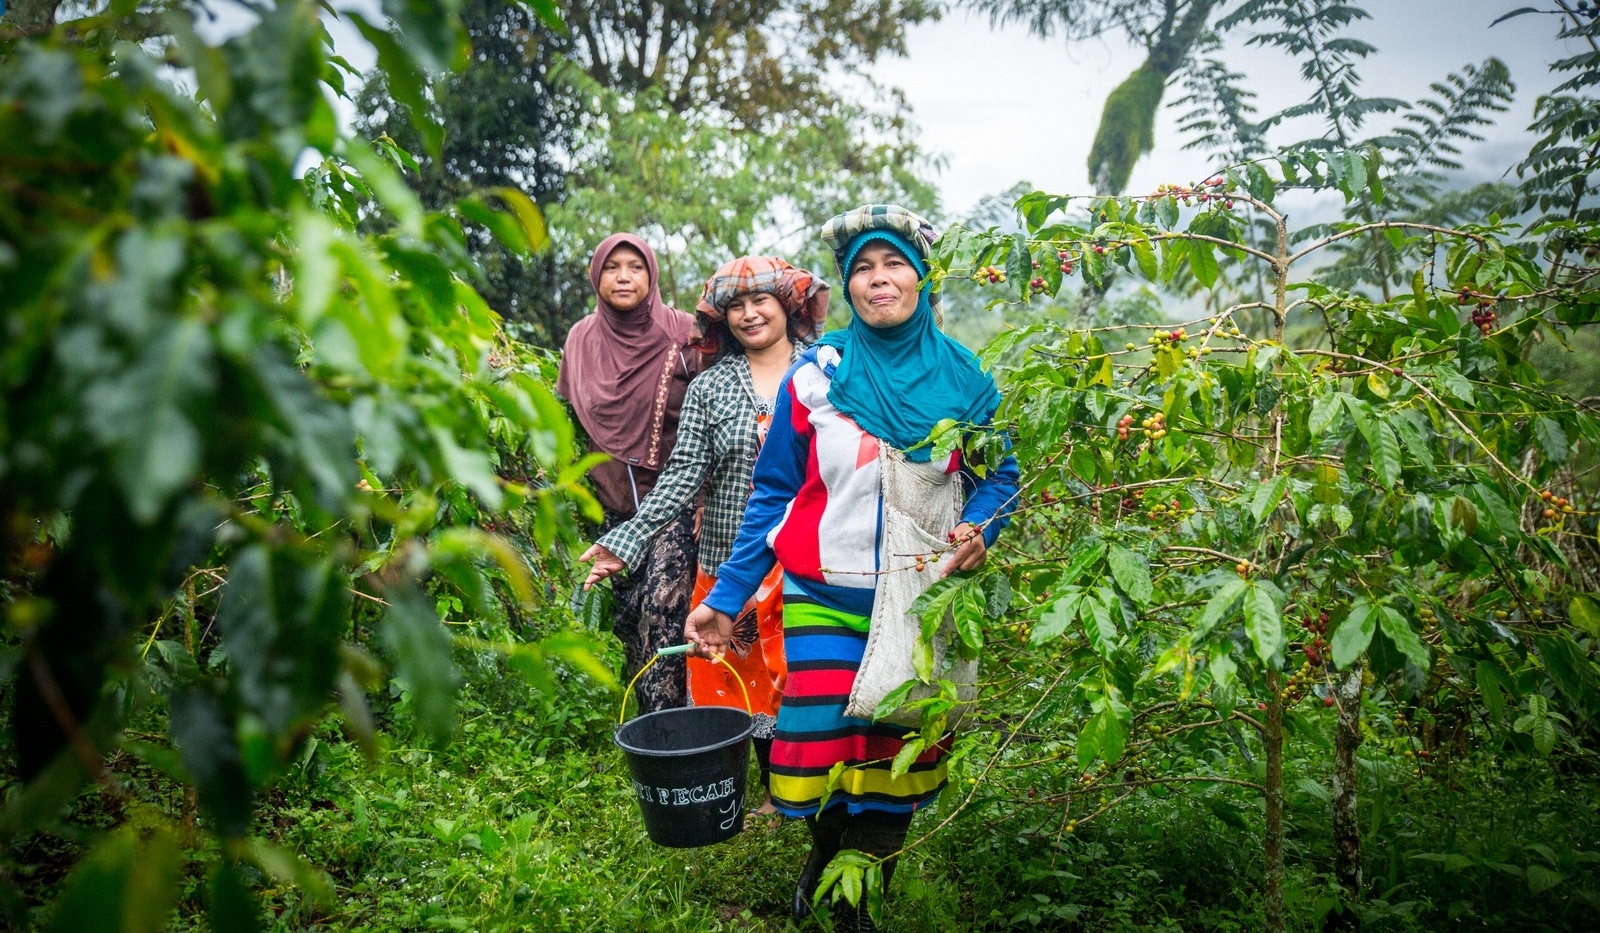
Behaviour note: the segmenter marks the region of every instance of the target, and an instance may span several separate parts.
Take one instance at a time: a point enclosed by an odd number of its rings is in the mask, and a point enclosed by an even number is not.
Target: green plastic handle
[[[688,643],[680,645],[670,646],[659,648],[656,652],[656,656],[670,656],[674,655],[685,654],[690,651],[691,646]]]

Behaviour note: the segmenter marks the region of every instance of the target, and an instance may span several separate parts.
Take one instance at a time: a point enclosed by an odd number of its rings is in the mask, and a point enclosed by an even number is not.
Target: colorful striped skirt
[[[907,727],[846,716],[844,711],[866,644],[869,618],[822,606],[784,582],[784,646],[788,669],[771,757],[771,797],[778,810],[795,818],[815,815],[826,792],[828,809],[843,806],[853,813],[869,810],[907,813],[928,806],[946,783],[946,759],[950,738],[923,753],[900,778],[890,778],[892,762],[904,744]],[[828,794],[831,770],[841,762],[845,766]]]

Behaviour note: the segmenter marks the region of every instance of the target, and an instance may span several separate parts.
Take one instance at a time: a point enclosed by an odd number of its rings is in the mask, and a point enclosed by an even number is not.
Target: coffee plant
[[[89,783],[118,823],[81,858],[53,912],[52,929],[162,930],[192,861],[203,872],[214,929],[259,929],[242,866],[326,897],[320,873],[255,835],[254,810],[330,715],[369,752],[378,742],[370,694],[389,680],[431,742],[452,737],[457,645],[495,653],[547,686],[563,675],[553,657],[606,677],[585,634],[529,625],[530,613],[565,577],[547,555],[599,506],[577,483],[589,465],[548,382],[546,355],[510,342],[478,292],[465,234],[477,224],[523,255],[546,239],[539,210],[514,188],[474,192],[445,212],[426,212],[401,179],[411,157],[388,141],[341,136],[331,103],[353,71],[332,49],[320,3],[251,4],[254,25],[218,46],[201,41],[192,23],[202,4],[164,3],[165,19],[120,2],[49,30],[0,27],[0,578],[7,630],[3,661],[17,779],[0,812],[3,851],[54,822]],[[393,32],[353,13],[400,95],[464,53],[453,3],[384,3]],[[177,819],[129,794],[107,763],[130,757],[190,788]],[[152,702],[166,709],[167,734],[127,734],[121,724]],[[5,861],[4,906],[16,920],[24,904]]]
[[[1274,202],[1285,188],[1331,188],[1381,204],[1382,170],[1372,152],[1311,152],[1239,165],[1195,185],[1167,185],[1145,197],[1078,199],[1031,192],[1016,203],[1025,231],[951,229],[938,243],[934,275],[944,286],[993,289],[1011,306],[1058,293],[1076,275],[1095,288],[1115,274],[1196,292],[1201,312],[1186,324],[1077,327],[1049,321],[1007,330],[984,353],[1009,371],[1000,418],[1023,468],[1026,499],[985,572],[935,585],[922,599],[927,629],[950,611],[968,648],[989,648],[984,716],[999,727],[966,735],[955,755],[975,784],[965,801],[995,802],[988,785],[1011,768],[1036,772],[1018,804],[1035,834],[1069,835],[1140,791],[1198,785],[1244,787],[1264,801],[1265,928],[1283,930],[1284,746],[1333,731],[1332,815],[1338,879],[1317,910],[1337,920],[1358,908],[1360,885],[1356,749],[1373,732],[1361,716],[1376,703],[1392,713],[1418,778],[1486,735],[1530,755],[1593,748],[1600,638],[1591,475],[1600,421],[1594,408],[1574,405],[1525,361],[1531,347],[1600,321],[1596,230],[1570,221],[1526,230],[1499,220],[1453,227],[1394,221],[1342,223],[1314,238],[1295,230]],[[1387,299],[1318,283],[1317,265],[1329,248],[1376,235],[1398,256],[1421,255],[1407,291]],[[925,742],[944,732],[954,690],[924,701]],[[1566,246],[1553,263],[1540,261],[1540,245],[1554,237]],[[1225,765],[1240,754],[1256,772],[1243,780]],[[1229,283],[1264,282],[1261,295],[1241,295]],[[1003,609],[1005,626],[976,624]]]

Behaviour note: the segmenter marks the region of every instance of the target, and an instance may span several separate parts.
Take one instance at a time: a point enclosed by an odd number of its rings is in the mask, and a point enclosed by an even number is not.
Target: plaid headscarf
[[[810,335],[805,342],[812,342],[821,334],[827,314],[830,288],[822,279],[777,257],[749,256],[738,258],[724,264],[707,280],[696,308],[696,313],[713,322],[725,321],[727,305],[736,297],[752,293],[767,293],[775,297],[791,320],[798,319]],[[708,352],[720,352],[720,347],[705,347]]]
[[[894,232],[904,238],[925,257],[930,256],[938,234],[928,220],[902,206],[874,204],[861,206],[834,216],[827,221],[821,231],[820,237],[834,253],[842,281],[848,282],[847,249],[859,234],[869,230]],[[941,294],[932,291],[927,297],[937,325],[942,329]],[[849,305],[848,287],[844,295]]]

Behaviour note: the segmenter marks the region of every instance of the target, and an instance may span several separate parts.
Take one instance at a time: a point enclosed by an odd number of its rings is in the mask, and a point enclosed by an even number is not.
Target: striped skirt
[[[814,816],[829,785],[830,771],[841,762],[845,766],[828,796],[828,809],[844,805],[852,814],[868,810],[907,813],[928,806],[946,783],[946,761],[950,738],[923,753],[899,779],[890,776],[892,762],[904,743],[907,727],[847,716],[843,713],[864,651],[870,619],[817,604],[793,587],[785,585],[783,638],[788,669],[771,756],[771,796],[776,809],[791,817]]]

